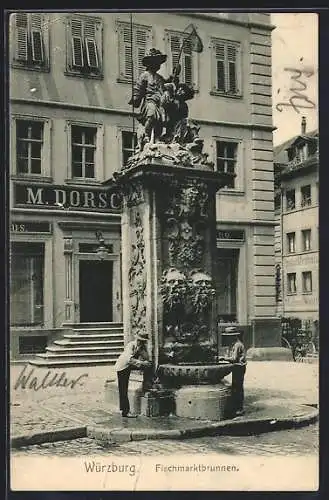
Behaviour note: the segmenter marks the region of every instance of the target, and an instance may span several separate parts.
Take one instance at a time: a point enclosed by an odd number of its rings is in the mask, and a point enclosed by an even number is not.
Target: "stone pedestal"
[[[151,391],[145,393],[141,398],[141,414],[148,417],[168,416],[174,413],[174,395],[169,391]]]
[[[185,386],[175,392],[176,415],[182,417],[198,419],[215,420],[219,421],[225,419],[229,413],[230,409],[230,402],[231,390],[230,386],[225,380],[220,383],[215,385],[206,385],[202,386],[198,385]]]
[[[292,361],[293,358],[291,350],[283,347],[281,347],[281,323],[279,318],[273,317],[267,318],[256,318],[252,320],[252,345],[247,352],[247,359],[257,361],[267,361],[271,360],[280,361]]]
[[[291,349],[286,348],[282,347],[253,347],[247,350],[247,360],[254,361],[293,361],[293,357]]]

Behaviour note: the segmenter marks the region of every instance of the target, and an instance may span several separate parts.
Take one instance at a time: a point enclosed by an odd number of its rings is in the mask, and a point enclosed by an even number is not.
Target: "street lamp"
[[[99,245],[96,251],[97,254],[101,260],[104,260],[108,255],[109,254],[108,249],[105,244],[105,241],[101,232],[99,231],[97,232],[96,233],[96,238],[98,239],[99,243]]]

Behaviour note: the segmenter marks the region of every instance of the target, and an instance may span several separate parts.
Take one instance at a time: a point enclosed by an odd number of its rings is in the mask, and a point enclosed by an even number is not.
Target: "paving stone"
[[[11,388],[10,425],[12,435],[71,427],[75,424],[91,425],[101,421],[113,424],[113,418],[118,419],[122,428],[122,420],[118,413],[118,409],[105,404],[104,397],[104,384],[107,379],[115,379],[113,368],[104,366],[88,369],[88,377],[84,386],[73,390],[53,388],[38,391],[18,389],[14,390],[14,383],[23,367],[12,365],[10,378]],[[175,440],[161,439],[152,444],[152,440],[124,443],[117,447],[109,444],[107,448],[99,445],[95,439],[84,439],[29,447],[27,453],[72,455],[94,453],[130,453],[145,453],[149,454],[174,453],[178,450],[194,453],[225,450],[225,453],[233,454],[237,452],[246,454],[254,452],[279,454],[283,453],[317,453],[317,438],[311,430],[313,425],[303,429],[294,429],[290,431],[280,431],[280,439],[277,432],[270,432],[277,437],[271,442],[268,437],[250,436],[239,437],[229,436],[195,438],[182,442]],[[250,362],[247,367],[245,391],[250,411],[257,411],[260,418],[264,417],[260,402],[272,405],[271,414],[274,419],[282,414],[282,409],[290,411],[294,414],[304,414],[300,408],[296,413],[296,403],[318,403],[318,366],[314,364],[304,364],[280,362]],[[167,430],[181,428],[175,419],[167,418],[163,423],[163,430]],[[139,430],[142,434],[143,427],[154,428],[158,425],[155,420],[145,417],[145,424],[141,422]],[[81,368],[65,369],[71,378],[81,375]],[[37,374],[44,373],[45,369],[35,369]],[[261,443],[270,443],[269,446],[260,446]],[[312,434],[312,439],[304,437]],[[195,428],[199,425],[196,421]]]

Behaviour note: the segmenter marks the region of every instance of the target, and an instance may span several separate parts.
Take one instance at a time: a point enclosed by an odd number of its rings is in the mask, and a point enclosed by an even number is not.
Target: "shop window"
[[[44,123],[40,121],[24,120],[17,119],[16,122],[16,174],[27,174],[42,175],[42,163],[43,137]]]
[[[216,168],[218,172],[233,174],[236,174],[237,167],[238,147],[238,143],[231,141],[227,142],[216,140]],[[235,178],[233,177],[228,183],[226,187],[229,188],[235,188]]]
[[[237,290],[238,276],[237,278],[238,269],[239,249],[217,249],[217,280],[216,284],[217,296],[218,318],[218,322],[233,322],[237,321]]]
[[[288,273],[287,276],[287,284],[288,294],[295,294],[297,293],[296,278],[296,273]]]
[[[122,131],[121,133],[122,147],[122,166],[126,166],[128,160],[134,153],[136,148],[137,142],[137,134],[131,131]]]
[[[44,244],[22,243],[13,243],[12,248],[10,276],[10,306],[11,324],[15,326],[24,325],[39,326],[43,325],[44,317]]]
[[[302,230],[302,247],[303,251],[310,251],[311,249],[311,229],[305,229],[307,230]]]
[[[312,204],[311,195],[311,185],[306,185],[301,187],[301,206],[304,207],[309,206]]]
[[[133,75],[135,81],[145,69],[141,61],[151,47],[152,43],[152,32],[150,27],[134,24],[131,27],[130,23],[118,22],[117,25],[118,39],[119,55],[118,53],[119,69],[119,76],[118,80],[122,82],[131,82]]]
[[[49,70],[49,65],[48,24],[47,19],[42,13],[32,13],[18,12],[13,16],[14,24],[14,52],[13,63],[15,67],[20,67],[42,71]]]
[[[215,94],[224,95],[229,97],[241,95],[240,80],[240,66],[241,62],[240,48],[240,44],[238,43],[225,40],[214,40],[212,42],[212,93]]]
[[[287,233],[287,247],[288,253],[294,253],[296,252],[296,248],[295,244],[296,240],[295,236],[295,232],[290,232],[292,233]]]
[[[94,127],[88,127],[72,125],[71,129],[72,167],[72,178],[80,178],[91,179],[95,178],[95,163],[96,139],[97,129]]]
[[[302,272],[302,289],[303,293],[312,293],[312,272],[310,271],[305,271],[307,272]]]
[[[296,206],[295,203],[295,190],[293,189],[286,191],[286,207],[287,211],[294,210]]]
[[[101,20],[93,17],[79,17],[71,17],[68,24],[67,39],[67,74],[89,77],[102,77],[102,29]]]

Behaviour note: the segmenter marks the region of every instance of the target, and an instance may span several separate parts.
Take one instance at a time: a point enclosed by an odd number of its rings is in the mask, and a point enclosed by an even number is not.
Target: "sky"
[[[307,131],[312,131],[318,127],[318,16],[314,13],[276,13],[271,15],[271,22],[276,27],[272,32],[272,55],[273,125],[278,128],[272,133],[275,146],[300,133],[302,116],[306,116]],[[296,110],[290,105],[292,96],[299,92],[300,97],[292,99],[292,103],[296,105]],[[308,107],[303,109],[298,107],[300,104]],[[302,71],[300,78],[297,72],[292,70]],[[293,80],[297,76],[299,81]],[[290,91],[296,87],[297,91]]]

